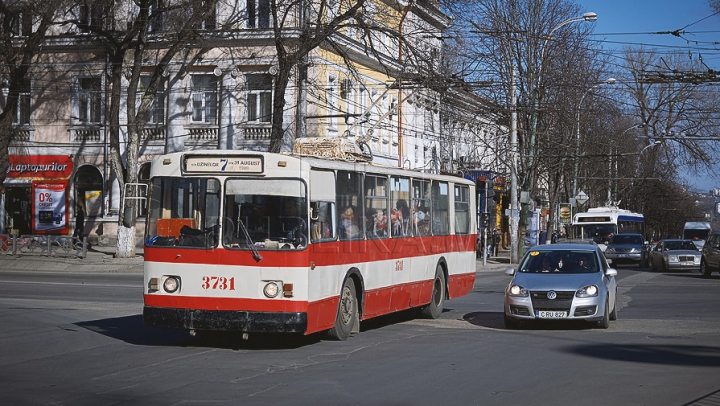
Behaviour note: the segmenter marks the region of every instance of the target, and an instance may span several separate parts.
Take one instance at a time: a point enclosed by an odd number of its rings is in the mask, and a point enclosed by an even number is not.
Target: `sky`
[[[584,24],[594,24],[593,38],[599,41],[605,50],[619,57],[619,50],[626,46],[642,46],[664,52],[680,50],[691,58],[700,58],[711,69],[720,70],[720,14],[715,14],[706,0],[574,0],[586,12],[597,12],[597,21]],[[707,175],[698,176],[680,172],[686,178],[689,187],[705,192],[713,188],[720,188],[720,177],[713,179]],[[682,31],[681,37],[661,32]],[[716,172],[720,174],[720,158],[719,163]]]

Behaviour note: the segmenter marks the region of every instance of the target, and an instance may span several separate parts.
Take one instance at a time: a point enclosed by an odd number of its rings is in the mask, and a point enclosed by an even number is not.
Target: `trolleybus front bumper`
[[[197,310],[153,307],[145,306],[143,310],[143,320],[145,325],[166,328],[173,328],[195,330],[213,330],[264,333],[305,333],[307,326],[307,314],[299,312],[295,313],[231,311],[209,310]]]

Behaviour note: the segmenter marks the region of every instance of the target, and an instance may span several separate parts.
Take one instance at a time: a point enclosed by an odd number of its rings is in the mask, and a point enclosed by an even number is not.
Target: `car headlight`
[[[606,251],[606,253],[613,254],[615,253],[615,249],[613,248],[607,248]]]
[[[698,266],[701,262],[701,256],[694,256],[694,264],[698,264]]]
[[[668,255],[668,261],[672,263],[680,262],[678,260],[678,256],[676,255]]]
[[[579,298],[596,297],[598,294],[598,290],[597,286],[593,285],[590,285],[577,290],[575,296]]]
[[[629,251],[632,253],[641,253],[642,251],[641,249],[637,248],[633,248]]]
[[[529,296],[529,292],[524,287],[517,285],[512,285],[508,290],[508,294],[509,296],[518,297],[527,297]]]

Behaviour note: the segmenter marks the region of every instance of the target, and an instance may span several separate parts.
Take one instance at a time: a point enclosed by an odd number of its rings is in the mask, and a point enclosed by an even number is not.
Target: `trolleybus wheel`
[[[443,309],[445,296],[445,281],[442,266],[438,264],[436,268],[436,274],[433,282],[431,302],[421,310],[421,315],[423,318],[436,319],[440,317]]]
[[[346,278],[341,290],[339,304],[334,327],[328,331],[328,335],[333,339],[342,341],[347,339],[350,335],[357,321],[358,315],[358,305],[356,292],[354,282],[351,278]]]

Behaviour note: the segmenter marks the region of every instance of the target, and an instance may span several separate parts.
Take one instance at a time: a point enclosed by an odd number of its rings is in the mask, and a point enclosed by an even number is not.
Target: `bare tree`
[[[110,98],[108,111],[110,158],[113,168],[118,177],[121,193],[125,202],[120,209],[116,257],[135,257],[135,202],[132,198],[135,190],[124,185],[137,183],[140,135],[146,122],[148,111],[170,62],[183,52],[182,56],[187,60],[196,60],[205,50],[201,45],[203,23],[210,15],[214,16],[216,0],[180,0],[172,2],[160,2],[152,0],[139,0],[129,3],[106,0],[92,3],[103,21],[110,22],[110,16],[124,16],[126,25],[120,30],[108,23],[100,24],[88,24],[87,20],[78,15],[67,21],[94,34],[106,46],[110,63],[109,81],[110,85]],[[127,106],[127,140],[124,149],[121,143],[120,109],[124,101]],[[138,98],[141,71],[151,68],[149,84]],[[167,25],[160,34],[151,38],[150,34],[160,21]],[[124,77],[127,81],[127,93],[122,93]]]
[[[704,172],[712,176],[711,168],[720,149],[717,142],[712,140],[716,135],[720,120],[715,112],[720,95],[712,86],[707,86],[705,80],[707,69],[700,61],[688,59],[687,54],[679,53],[658,55],[653,51],[642,49],[626,49],[625,65],[633,80],[626,83],[628,94],[635,104],[633,113],[645,124],[642,135],[636,145],[648,145],[649,140],[663,142],[657,148],[663,159],[664,168],[682,168],[699,173]],[[678,181],[677,172],[662,173],[666,180]]]
[[[48,31],[55,22],[56,13],[63,11],[69,3],[58,0],[24,1],[0,0],[0,75],[2,75],[3,85],[8,91],[0,117],[0,185],[4,182],[9,164],[9,147],[15,135],[13,123],[17,118],[21,90],[30,88],[29,83],[31,79],[29,75],[35,62],[39,57]]]

